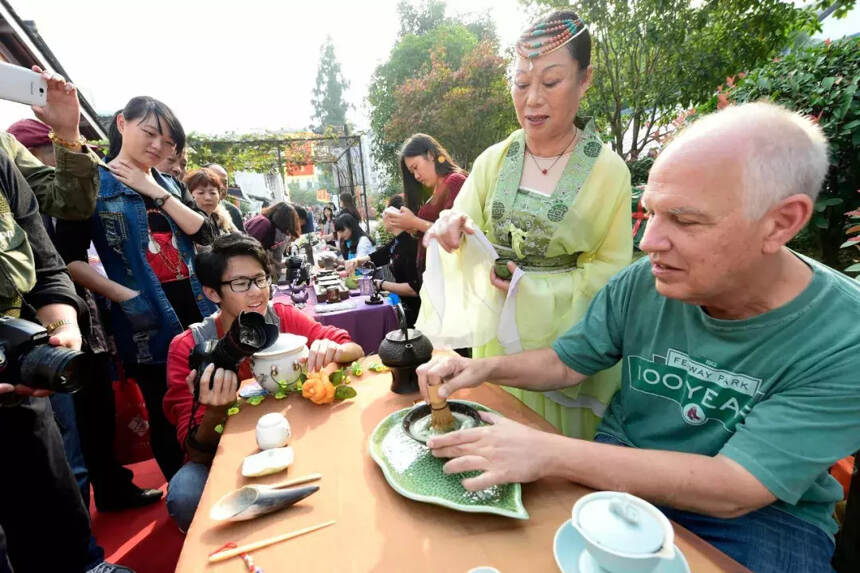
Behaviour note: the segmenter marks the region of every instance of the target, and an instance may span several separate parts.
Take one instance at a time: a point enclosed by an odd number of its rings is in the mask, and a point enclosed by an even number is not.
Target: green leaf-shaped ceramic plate
[[[476,492],[468,492],[461,484],[462,479],[478,475],[479,471],[447,475],[442,470],[445,460],[433,457],[428,448],[409,437],[402,428],[402,419],[409,412],[410,407],[393,413],[381,421],[370,436],[369,445],[371,457],[380,466],[386,479],[393,489],[403,496],[418,501],[435,504],[464,512],[491,513],[519,519],[528,519],[529,515],[522,504],[521,487],[519,483],[499,485]],[[493,410],[474,402],[460,401],[479,410],[493,412]]]

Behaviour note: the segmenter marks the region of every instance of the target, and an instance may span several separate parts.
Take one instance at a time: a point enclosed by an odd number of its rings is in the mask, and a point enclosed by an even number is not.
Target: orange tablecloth
[[[207,566],[207,555],[231,540],[241,545],[333,519],[336,525],[253,552],[253,560],[268,573],[355,572],[463,572],[480,565],[493,565],[503,573],[557,571],[551,547],[556,529],[569,518],[573,502],[591,490],[560,479],[545,479],[523,486],[523,502],[531,517],[525,521],[492,515],[465,513],[404,498],[391,488],[368,453],[368,438],[380,420],[392,412],[411,405],[419,396],[401,396],[389,392],[390,374],[366,373],[352,382],[359,395],[353,400],[319,407],[296,395],[280,401],[268,398],[258,407],[243,405],[239,414],[229,418],[198,511],[190,527],[176,572],[238,572],[246,570],[238,558]],[[218,499],[230,491],[249,483],[272,483],[314,472],[323,473],[319,491],[291,508],[246,522],[219,525],[209,519],[209,510]],[[287,472],[261,478],[241,477],[242,458],[257,451],[253,429],[260,415],[277,411],[284,413],[292,426],[295,461]],[[514,420],[551,432],[553,427],[505,391],[487,383],[479,388],[461,392],[455,397],[473,400],[495,409]],[[746,570],[690,532],[676,525],[676,541],[695,573]]]

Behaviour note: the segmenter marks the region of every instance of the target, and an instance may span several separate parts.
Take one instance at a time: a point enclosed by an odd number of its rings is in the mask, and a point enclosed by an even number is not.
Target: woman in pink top
[[[401,149],[400,160],[406,205],[400,208],[398,213],[386,210],[383,217],[383,222],[389,231],[396,235],[403,231],[415,234],[420,238],[438,218],[441,211],[451,208],[458,193],[466,179],[467,173],[455,163],[450,154],[443,148],[439,142],[429,135],[418,133],[408,138]],[[420,272],[424,271],[424,248],[419,241],[418,263]]]

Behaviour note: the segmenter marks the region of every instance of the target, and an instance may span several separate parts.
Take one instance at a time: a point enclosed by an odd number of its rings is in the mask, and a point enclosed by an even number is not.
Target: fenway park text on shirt
[[[682,351],[670,349],[665,358],[655,355],[650,359],[635,355],[627,356],[630,385],[633,390],[668,399],[678,404],[681,417],[687,424],[698,426],[710,421],[719,422],[728,432],[733,432],[736,424],[743,420],[760,393],[761,379],[723,369],[711,360],[695,360]]]

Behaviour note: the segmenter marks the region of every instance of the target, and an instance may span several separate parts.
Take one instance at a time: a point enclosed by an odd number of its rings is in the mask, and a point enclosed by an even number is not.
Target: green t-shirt
[[[860,284],[814,261],[802,258],[814,271],[812,281],[802,293],[786,305],[753,318],[738,320],[721,320],[710,317],[700,307],[664,297],[657,293],[647,257],[619,273],[596,295],[584,319],[554,343],[553,348],[565,365],[588,376],[623,359],[622,384],[598,430],[634,447],[726,456],[743,466],[778,498],[773,505],[833,534],[837,528],[832,516],[835,502],[842,498],[841,486],[827,472],[834,462],[860,449]]]

